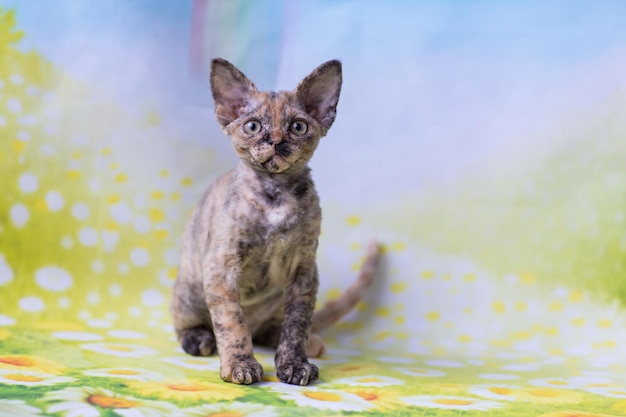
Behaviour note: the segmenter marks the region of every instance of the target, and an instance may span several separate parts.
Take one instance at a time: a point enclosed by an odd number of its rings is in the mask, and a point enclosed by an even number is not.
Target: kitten
[[[321,219],[319,200],[307,165],[319,141],[333,124],[342,81],[341,64],[335,60],[324,63],[303,80],[293,92],[259,92],[251,81],[227,60],[214,59],[211,68],[211,89],[215,104],[215,115],[224,132],[229,136],[240,162],[236,168],[217,179],[204,194],[194,211],[184,233],[180,267],[173,291],[171,310],[177,335],[185,352],[194,355],[212,355],[217,349],[220,359],[222,380],[239,384],[248,384],[262,380],[262,368],[253,355],[252,342],[276,348],[275,364],[277,377],[288,384],[305,385],[318,378],[318,368],[307,361],[307,356],[319,356],[325,351],[321,339],[310,331],[326,328],[349,311],[361,298],[371,282],[379,255],[379,245],[371,243],[359,278],[340,299],[330,302],[314,315],[318,281],[316,255]]]

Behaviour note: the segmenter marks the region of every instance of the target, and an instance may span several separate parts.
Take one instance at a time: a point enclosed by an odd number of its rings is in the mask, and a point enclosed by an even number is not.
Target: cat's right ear
[[[215,116],[221,126],[224,127],[238,118],[247,105],[252,95],[258,91],[255,85],[240,71],[231,63],[221,58],[217,58],[211,61],[211,70],[210,81],[212,94],[215,104]]]

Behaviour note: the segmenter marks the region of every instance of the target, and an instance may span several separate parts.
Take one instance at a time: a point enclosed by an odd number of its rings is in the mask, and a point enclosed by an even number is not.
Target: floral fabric
[[[626,44],[622,23],[610,18],[623,15],[622,5],[572,11],[570,27],[560,17],[569,4],[547,10],[538,4],[486,7],[505,23],[513,15],[533,25],[522,27],[485,22],[483,6],[406,1],[383,6],[355,1],[316,3],[220,1],[143,2],[0,2],[0,416],[127,417],[188,416],[400,416],[613,417],[626,415],[626,331],[624,309],[625,138],[623,76],[625,65],[618,46]],[[208,58],[219,54],[233,61],[263,88],[290,86],[326,58],[319,48],[344,58],[345,79],[338,119],[312,163],[325,214],[318,256],[321,281],[319,303],[338,297],[358,272],[365,245],[374,235],[384,244],[384,258],[372,290],[350,315],[323,334],[329,351],[316,360],[322,378],[312,386],[298,387],[276,382],[272,350],[256,349],[266,373],[263,383],[243,387],[220,381],[218,359],[185,355],[176,341],[167,307],[177,270],[179,240],[185,220],[206,185],[236,162],[228,143],[213,121],[206,75]],[[345,32],[321,33],[316,21],[348,21]],[[448,111],[457,104],[464,110],[444,122],[431,110]],[[528,106],[528,90],[548,104]],[[541,35],[539,41],[525,40],[531,26]],[[570,49],[563,39],[580,39],[587,40]],[[489,50],[527,55],[493,57]],[[531,72],[532,62],[552,70]],[[407,52],[420,54],[419,66]]]

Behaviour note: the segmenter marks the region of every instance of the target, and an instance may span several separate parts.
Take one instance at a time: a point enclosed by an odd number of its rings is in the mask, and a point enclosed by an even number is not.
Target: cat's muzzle
[[[292,149],[288,143],[283,141],[275,145],[275,153],[280,156],[280,157],[285,158],[289,157],[292,153]]]
[[[271,156],[264,162],[260,163],[266,171],[273,173],[278,173],[283,171],[290,167],[291,164],[282,157],[276,153]]]

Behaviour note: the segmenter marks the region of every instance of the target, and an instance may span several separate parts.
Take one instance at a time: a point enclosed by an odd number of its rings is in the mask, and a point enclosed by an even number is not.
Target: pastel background
[[[617,416],[626,414],[626,315],[626,25],[626,3],[619,1],[352,1],[221,0],[0,1],[0,415],[218,415],[394,415],[591,416]],[[210,59],[220,56],[232,61],[262,89],[291,89],[318,64],[335,57],[343,62],[344,80],[337,120],[310,163],[325,213],[318,260],[322,282],[320,301],[337,297],[356,276],[366,243],[374,236],[385,244],[385,257],[374,289],[349,317],[323,335],[332,348],[320,364],[323,381],[308,390],[286,387],[273,381],[271,352],[259,351],[269,379],[259,387],[236,387],[219,382],[217,359],[193,359],[177,351],[167,307],[178,262],[178,246],[185,220],[207,184],[237,163],[228,141],[215,123],[208,81]]]

